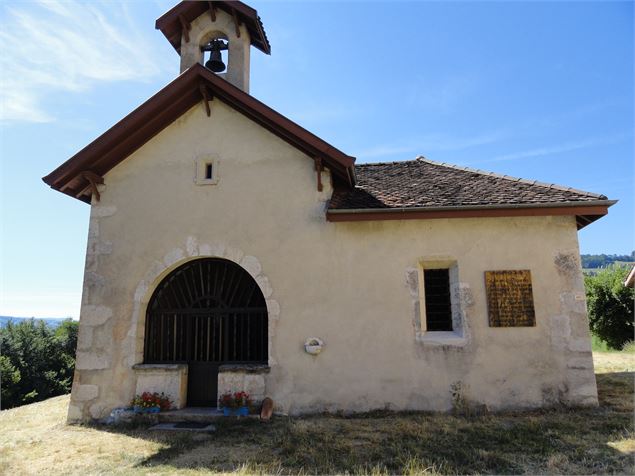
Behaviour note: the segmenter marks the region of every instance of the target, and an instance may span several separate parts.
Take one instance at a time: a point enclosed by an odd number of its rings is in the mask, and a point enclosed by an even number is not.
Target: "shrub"
[[[634,325],[633,320],[634,290],[623,285],[629,271],[628,268],[615,266],[601,271],[597,274],[592,276],[585,276],[585,282],[589,319],[592,332],[605,342],[612,349],[620,350],[628,342],[633,340]]]

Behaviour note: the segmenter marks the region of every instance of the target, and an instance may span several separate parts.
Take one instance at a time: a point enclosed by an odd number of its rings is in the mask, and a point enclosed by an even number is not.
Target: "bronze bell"
[[[213,48],[211,52],[209,60],[205,63],[205,67],[216,73],[223,72],[226,68],[225,64],[223,63],[221,54],[220,49]]]
[[[228,50],[228,43],[220,39],[213,39],[208,43],[200,48],[202,52],[210,51],[210,56],[209,60],[205,63],[205,67],[209,69],[215,73],[219,73],[225,71],[226,67],[222,60],[221,50]]]

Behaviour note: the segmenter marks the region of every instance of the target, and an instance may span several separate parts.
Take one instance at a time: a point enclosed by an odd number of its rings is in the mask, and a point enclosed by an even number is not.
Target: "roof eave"
[[[80,173],[88,171],[103,176],[111,169],[130,155],[202,99],[199,87],[205,83],[212,91],[214,96],[314,159],[320,157],[332,172],[350,186],[354,186],[354,166],[355,158],[347,155],[253,97],[216,75],[197,63],[76,154],[43,178],[43,181],[55,189],[86,202],[90,202],[90,196],[77,196],[87,185],[78,178]]]
[[[327,209],[327,220],[332,222],[353,221],[396,220],[417,219],[462,218],[530,216],[574,215],[579,229],[600,218],[608,213],[608,208],[616,203],[616,200],[590,200],[586,201],[552,202],[544,203],[476,205],[458,206],[423,207],[372,208],[360,209]]]

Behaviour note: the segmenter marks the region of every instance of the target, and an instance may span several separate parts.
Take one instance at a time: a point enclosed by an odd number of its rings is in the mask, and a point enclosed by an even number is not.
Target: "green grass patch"
[[[619,353],[622,352],[631,354],[635,354],[635,341],[628,342],[621,350],[615,349],[610,348],[604,341],[597,336],[592,334],[591,336],[592,348],[592,352],[615,352]]]
[[[592,346],[592,351],[595,352],[620,352],[617,350],[609,348],[607,344],[597,336],[592,334],[591,338]]]

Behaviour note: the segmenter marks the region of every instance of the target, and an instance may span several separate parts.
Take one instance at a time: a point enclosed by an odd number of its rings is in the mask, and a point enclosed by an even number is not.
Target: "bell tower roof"
[[[237,31],[242,23],[248,30],[251,45],[267,54],[271,54],[271,48],[262,23],[256,10],[239,1],[219,1],[182,1],[156,20],[155,28],[162,32],[178,53],[181,54],[181,39],[185,29],[187,31],[190,27],[190,23],[207,11],[214,21],[216,13],[219,9],[233,16]]]

